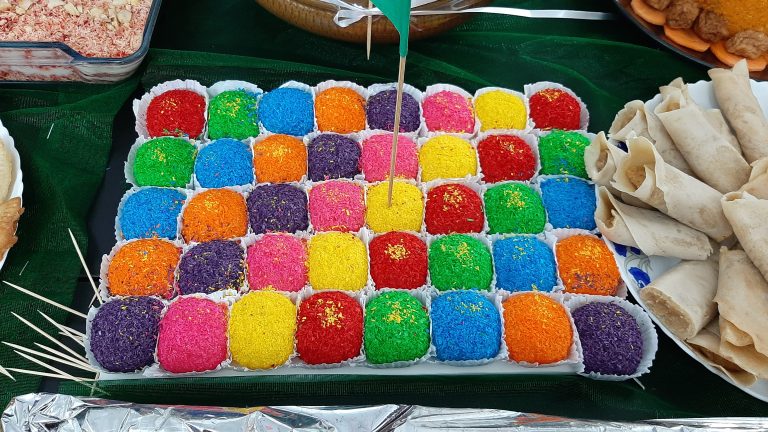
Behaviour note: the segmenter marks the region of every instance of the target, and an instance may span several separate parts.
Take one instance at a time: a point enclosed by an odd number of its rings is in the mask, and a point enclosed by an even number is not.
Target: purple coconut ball
[[[637,370],[643,354],[643,341],[640,328],[632,315],[619,305],[612,303],[590,303],[575,309],[572,314],[582,347],[586,374],[594,372],[607,375],[633,375]]]
[[[370,129],[379,129],[389,131],[394,131],[394,122],[396,102],[396,90],[386,90],[375,94],[369,98],[366,107],[367,119]],[[400,132],[414,132],[420,127],[420,110],[419,105],[415,98],[409,94],[403,93],[400,123]]]
[[[239,290],[245,278],[245,252],[236,241],[216,240],[208,242],[197,244],[184,254],[180,260],[178,284],[181,294],[210,293],[221,290],[230,289]]]
[[[91,323],[89,335],[91,353],[100,366],[107,371],[125,373],[137,371],[154,363],[154,352],[158,337],[158,331],[161,312],[164,306],[160,300],[150,297],[127,297],[121,299],[117,299],[104,303],[98,310]]]
[[[258,234],[270,232],[285,232],[292,233],[308,229],[307,195],[304,191],[293,185],[285,184],[265,184],[257,187],[252,191],[247,200],[250,224],[254,233]]]
[[[351,178],[360,173],[359,163],[361,154],[361,147],[355,140],[338,134],[321,134],[313,139],[308,146],[308,176],[311,181],[319,181],[340,178]]]

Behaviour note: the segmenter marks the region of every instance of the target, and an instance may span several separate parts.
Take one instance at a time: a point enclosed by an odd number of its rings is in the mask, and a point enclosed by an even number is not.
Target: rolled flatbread
[[[597,226],[605,237],[613,242],[638,248],[646,254],[679,258],[686,260],[703,260],[710,256],[712,252],[710,241],[706,234],[689,227],[656,210],[651,210],[634,207],[620,202],[606,188],[601,186],[598,190],[598,198],[595,216]]]
[[[721,335],[721,339],[726,341],[736,346],[746,346],[753,345],[753,341],[751,337],[739,329],[732,323],[721,315],[718,317]]]
[[[664,127],[661,121],[650,107],[650,100],[645,105],[646,120],[648,125],[648,132],[653,143],[658,152],[667,163],[687,174],[692,175],[693,173],[690,167],[680,152],[675,146],[671,138]]]
[[[702,261],[683,261],[654,280],[647,286],[640,290],[640,298],[645,302],[645,306],[674,334],[683,340],[693,337],[717,315],[717,307],[713,300],[717,290],[718,264],[710,259]]]
[[[714,320],[695,336],[686,341],[688,345],[702,356],[707,363],[721,371],[736,383],[743,386],[750,386],[756,382],[757,376],[745,371],[733,362],[723,357],[720,349],[721,341],[721,337],[719,333],[717,320]]]
[[[705,116],[714,129],[717,130],[720,135],[741,155],[742,151],[738,140],[729,127],[720,109],[707,109],[703,111]]]
[[[768,199],[768,157],[754,161],[751,165],[752,167],[749,180],[739,191],[746,192],[759,199]]]
[[[709,75],[712,80],[713,89],[719,106],[728,122],[735,132],[746,160],[751,163],[768,155],[768,122],[751,88],[749,73],[746,60],[742,60],[735,65],[732,70],[717,68],[709,70]]]
[[[656,113],[662,122],[677,148],[698,178],[722,193],[727,193],[737,190],[747,182],[751,170],[749,165],[739,152],[713,127],[705,116],[701,108],[693,104],[686,105],[664,111],[657,109]]]
[[[727,359],[731,361],[746,371],[755,375],[759,378],[765,379],[768,378],[768,357],[756,351],[752,345],[740,347],[732,344],[726,341],[721,338],[720,353]]]
[[[616,171],[617,162],[626,158],[627,153],[608,141],[604,132],[600,132],[585,149],[584,155],[586,170],[590,178],[595,184],[607,187],[614,194],[620,197],[623,202],[639,207],[646,208],[654,208],[638,199],[622,193],[614,189],[610,183]]]
[[[724,215],[721,203],[722,194],[704,183],[665,163],[653,146],[647,139],[641,137],[628,140],[629,155],[619,163],[611,185],[617,190],[639,199],[674,219],[709,236],[719,242],[731,236],[733,232]]]
[[[764,280],[768,276],[768,237],[768,226],[765,219],[768,214],[768,200],[759,199],[746,192],[733,192],[725,195],[722,200],[722,207],[725,215],[733,228],[736,237],[749,258],[762,275]]]
[[[764,355],[768,355],[768,283],[743,250],[729,250],[721,248],[720,256],[718,289],[715,298],[720,315],[727,322],[725,326],[721,325],[721,336],[734,345],[743,346],[754,344],[754,349]],[[727,325],[732,324],[736,331]]]
[[[609,136],[613,139],[620,141],[625,141],[632,136],[643,136],[650,139],[645,111],[645,102],[638,100],[627,102],[622,110],[617,113],[609,130]]]

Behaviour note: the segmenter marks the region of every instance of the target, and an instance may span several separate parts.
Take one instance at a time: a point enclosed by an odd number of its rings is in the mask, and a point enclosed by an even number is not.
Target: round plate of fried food
[[[24,210],[22,203],[23,181],[19,154],[15,147],[14,140],[0,121],[0,269],[4,264],[9,250],[17,242],[16,231],[19,219]]]
[[[681,55],[709,67],[733,67],[738,61],[747,58],[751,78],[758,80],[768,80],[768,0],[613,0],[618,8],[644,32],[663,45]]]

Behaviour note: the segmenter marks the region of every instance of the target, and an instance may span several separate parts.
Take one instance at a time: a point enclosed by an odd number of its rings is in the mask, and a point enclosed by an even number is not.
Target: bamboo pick
[[[81,338],[85,336],[84,334],[76,330],[66,326],[57,322],[47,315],[39,310],[36,311],[48,321],[60,330],[72,336],[78,336]]]
[[[3,341],[2,343],[16,349],[50,360],[77,368],[86,371],[95,373],[98,371],[91,366],[63,359],[41,352],[25,347],[7,342]]]
[[[82,356],[71,349],[36,326],[24,318],[20,316],[14,312],[11,312],[11,314],[24,323],[45,337],[70,353],[76,357],[85,361],[85,360]]]
[[[13,380],[14,381],[16,381],[15,377],[12,376],[4,367],[0,365],[0,374],[4,375]]]
[[[402,105],[402,101],[404,82],[404,77],[406,61],[406,57],[402,56],[401,55],[399,64],[397,90],[394,125],[393,130],[393,143],[391,153],[388,192],[388,207],[391,207],[397,155],[397,148],[399,131]]]
[[[64,336],[68,338],[70,338],[79,345],[84,347],[84,343],[81,338],[75,335],[70,334],[63,331],[59,331],[58,334]]]
[[[100,304],[103,304],[103,302],[98,294],[98,289],[91,275],[82,253],[77,242],[75,237],[70,228],[68,228],[69,235],[76,250],[78,256],[94,292],[95,293]]]
[[[370,60],[371,47],[372,43],[372,15],[367,15],[367,22],[366,45],[366,60]],[[368,0],[368,9],[370,9],[374,6],[372,0]]]
[[[9,367],[5,370],[21,373],[24,374],[55,378],[69,380],[72,379],[64,375],[42,372],[24,369],[14,368]],[[83,378],[78,378],[74,381],[95,381],[95,379]],[[90,388],[92,387],[84,383],[80,383]]]
[[[37,342],[34,342],[34,346],[35,345],[51,353],[59,356],[62,358],[67,359],[71,361],[79,362],[85,364],[90,365],[87,360],[84,360],[80,358],[73,357],[67,354],[63,353],[45,345],[41,344]]]
[[[70,313],[85,319],[87,317],[85,314],[53,301],[43,296],[11,283],[7,281],[2,282],[30,296],[40,300],[57,307]]]
[[[95,386],[95,384],[91,385],[85,384],[84,380],[85,381],[95,381],[95,378],[93,379],[78,377],[71,375],[35,358],[18,351],[13,351],[17,354],[31,361],[52,371],[62,375],[66,378],[77,382],[89,388],[93,389]]]

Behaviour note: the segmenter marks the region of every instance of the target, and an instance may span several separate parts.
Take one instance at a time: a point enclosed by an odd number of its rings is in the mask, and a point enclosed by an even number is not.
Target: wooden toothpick
[[[34,341],[34,345],[51,353],[60,357],[71,361],[78,362],[84,364],[89,365],[86,359],[78,358],[73,357],[62,352],[56,350],[52,348]]]
[[[6,370],[24,374],[40,376],[45,377],[56,378],[66,380],[70,380],[73,379],[66,375],[56,374],[23,369],[7,367]],[[76,381],[96,381],[93,379],[79,377],[74,379]],[[92,387],[86,385],[88,388]]]
[[[0,365],[0,374],[1,374],[9,378],[14,381],[16,381],[15,377],[12,376],[4,367]]]
[[[7,281],[2,282],[20,291],[21,292],[59,308],[73,314],[85,319],[87,317],[85,314],[53,301],[43,296],[11,283]]]
[[[60,330],[73,336],[78,336],[81,338],[85,336],[84,334],[76,330],[69,327],[63,325],[57,322],[47,315],[39,310],[36,311],[48,321]]]
[[[372,15],[367,15],[367,23],[366,46],[366,56],[367,60],[370,60],[371,47],[372,43]],[[368,9],[371,9],[373,6],[373,2],[370,0],[368,2]]]
[[[67,351],[68,352],[76,357],[85,361],[85,358],[68,347],[33,324],[24,318],[12,311],[11,314],[28,326],[37,332]]]
[[[91,275],[82,253],[77,242],[75,237],[72,231],[68,228],[69,235],[75,248],[83,268],[86,274],[94,292],[100,304],[104,303],[103,302],[98,294],[98,289]]]
[[[388,191],[388,207],[392,206],[393,189],[397,156],[397,148],[402,106],[402,101],[404,82],[404,77],[406,61],[406,57],[402,56],[401,55],[399,64],[397,90],[396,95],[395,117],[393,131],[393,141],[391,155]]]
[[[95,381],[95,379],[91,379],[80,377],[74,376],[65,372],[64,372],[57,368],[42,361],[18,351],[13,351],[17,354],[61,376],[65,379],[72,380],[82,384],[87,387],[93,389],[95,385],[89,385],[84,382],[86,381]],[[12,369],[18,371],[20,370]]]
[[[66,359],[61,358],[41,352],[28,348],[18,345],[7,342],[2,342],[2,343],[18,350],[26,352],[52,361],[71,366],[75,368],[95,373],[97,370],[89,365],[78,362],[74,362]]]

